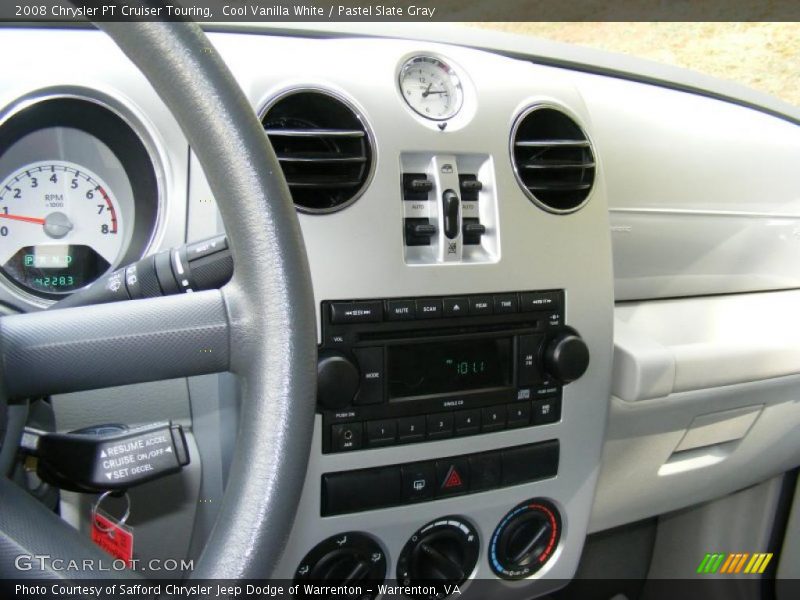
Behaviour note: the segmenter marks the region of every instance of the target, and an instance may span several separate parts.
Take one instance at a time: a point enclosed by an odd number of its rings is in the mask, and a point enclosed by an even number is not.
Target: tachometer
[[[4,273],[22,287],[35,293],[64,294],[87,285],[102,275],[114,265],[123,250],[123,217],[112,191],[101,178],[90,170],[68,161],[52,160],[28,164],[16,170],[0,184],[0,264]]]

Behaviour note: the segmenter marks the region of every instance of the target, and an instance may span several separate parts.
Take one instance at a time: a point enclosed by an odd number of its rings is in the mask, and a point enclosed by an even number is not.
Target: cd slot
[[[440,337],[456,338],[469,335],[502,333],[511,335],[527,331],[538,331],[541,327],[541,322],[536,319],[522,322],[515,323],[510,328],[509,323],[447,327],[420,329],[413,329],[370,331],[361,331],[356,334],[356,342],[389,341],[402,341],[400,340]]]

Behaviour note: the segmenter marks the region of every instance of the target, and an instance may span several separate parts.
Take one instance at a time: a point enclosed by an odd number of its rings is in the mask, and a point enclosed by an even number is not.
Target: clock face
[[[417,113],[423,117],[434,120],[443,120],[451,118],[460,110],[463,99],[462,87],[459,79],[454,70],[440,59],[427,56],[421,56],[410,59],[401,70],[399,81],[401,94],[410,107]]]

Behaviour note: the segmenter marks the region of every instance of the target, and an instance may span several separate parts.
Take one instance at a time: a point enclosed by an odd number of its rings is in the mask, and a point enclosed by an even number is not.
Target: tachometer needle
[[[41,218],[29,217],[25,216],[8,214],[0,213],[0,218],[2,218],[24,222],[32,223],[41,225],[45,225],[45,219]]]

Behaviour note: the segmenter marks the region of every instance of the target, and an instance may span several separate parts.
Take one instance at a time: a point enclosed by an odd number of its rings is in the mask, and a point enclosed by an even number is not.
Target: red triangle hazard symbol
[[[454,466],[451,466],[444,483],[442,487],[445,489],[462,486],[463,482],[461,477],[457,470]]]

